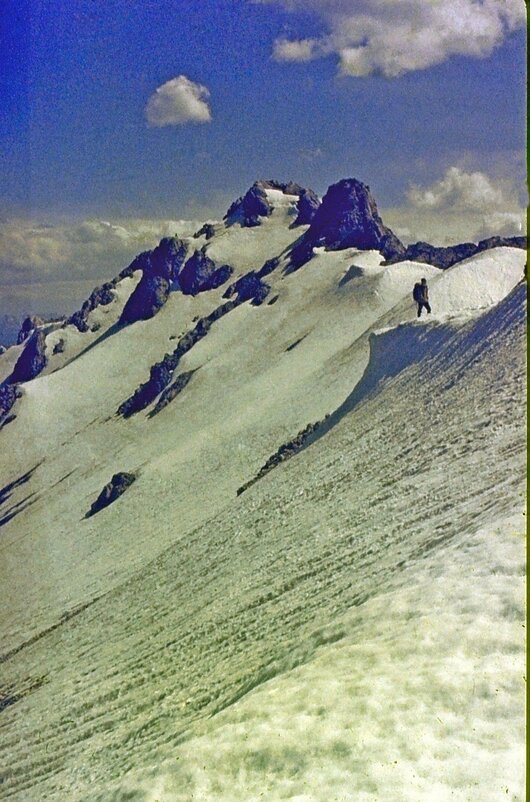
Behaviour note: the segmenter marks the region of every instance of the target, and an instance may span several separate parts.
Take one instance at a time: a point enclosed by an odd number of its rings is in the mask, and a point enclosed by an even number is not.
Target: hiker
[[[426,279],[422,278],[420,283],[416,283],[413,290],[413,298],[418,305],[417,316],[420,318],[423,307],[425,307],[429,315],[431,312],[431,308],[429,302],[428,291],[428,287]]]

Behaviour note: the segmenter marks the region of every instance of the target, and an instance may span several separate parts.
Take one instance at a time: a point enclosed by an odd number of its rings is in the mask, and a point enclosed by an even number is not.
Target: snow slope
[[[5,798],[20,800],[280,800],[521,800],[523,796],[523,505],[525,465],[525,285],[520,284],[525,253],[505,248],[483,253],[444,272],[424,264],[406,263],[383,267],[378,252],[316,250],[315,257],[294,274],[286,272],[286,257],[267,278],[274,303],[255,307],[246,303],[229,312],[183,357],[176,373],[195,371],[184,391],[153,418],[150,407],[125,421],[115,411],[195,320],[222,303],[223,288],[193,297],[174,292],[155,318],[116,330],[111,327],[129,291],[123,282],[104,328],[80,350],[75,343],[55,368],[25,384],[14,421],[1,430],[0,583],[5,590],[1,616],[0,777]],[[300,234],[288,227],[295,198],[286,195],[259,228],[220,227],[208,246],[208,255],[247,271],[278,255]],[[284,441],[329,414],[315,442],[237,497],[236,491]],[[117,470],[137,472],[137,482],[111,506],[87,520],[83,517],[103,486]],[[431,286],[433,317],[416,320],[410,289],[424,275]]]

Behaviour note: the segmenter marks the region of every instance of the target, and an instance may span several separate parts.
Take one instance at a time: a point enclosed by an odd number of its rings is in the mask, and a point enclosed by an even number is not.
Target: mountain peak
[[[298,267],[310,258],[314,246],[323,245],[332,250],[338,250],[350,247],[379,250],[388,258],[404,252],[405,248],[397,236],[383,222],[379,214],[376,203],[369,186],[355,178],[345,178],[329,187],[303,239],[293,251],[293,264]]]
[[[307,189],[292,181],[282,182],[272,179],[257,179],[245,194],[236,200],[229,208],[224,218],[228,225],[239,222],[242,227],[253,227],[261,224],[261,218],[270,216],[274,208],[274,204],[266,191],[272,190],[281,191],[284,195],[297,196],[296,208],[298,215],[294,223],[296,225],[309,224],[313,218],[316,211],[320,204],[319,198],[311,189]]]

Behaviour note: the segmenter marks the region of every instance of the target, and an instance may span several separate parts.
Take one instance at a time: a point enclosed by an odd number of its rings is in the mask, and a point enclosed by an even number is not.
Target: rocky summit
[[[313,246],[322,246],[334,250],[352,247],[369,250],[379,250],[387,258],[398,256],[406,250],[399,238],[383,222],[378,212],[377,206],[369,186],[354,178],[348,178],[330,186],[314,216],[310,226],[302,240],[293,250],[292,262],[295,267],[299,267],[311,258]]]

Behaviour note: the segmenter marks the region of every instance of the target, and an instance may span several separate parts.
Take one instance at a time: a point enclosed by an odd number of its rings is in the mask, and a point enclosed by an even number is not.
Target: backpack
[[[421,284],[420,283],[416,283],[413,290],[412,294],[414,301],[418,302],[422,299],[423,295],[423,289]]]

